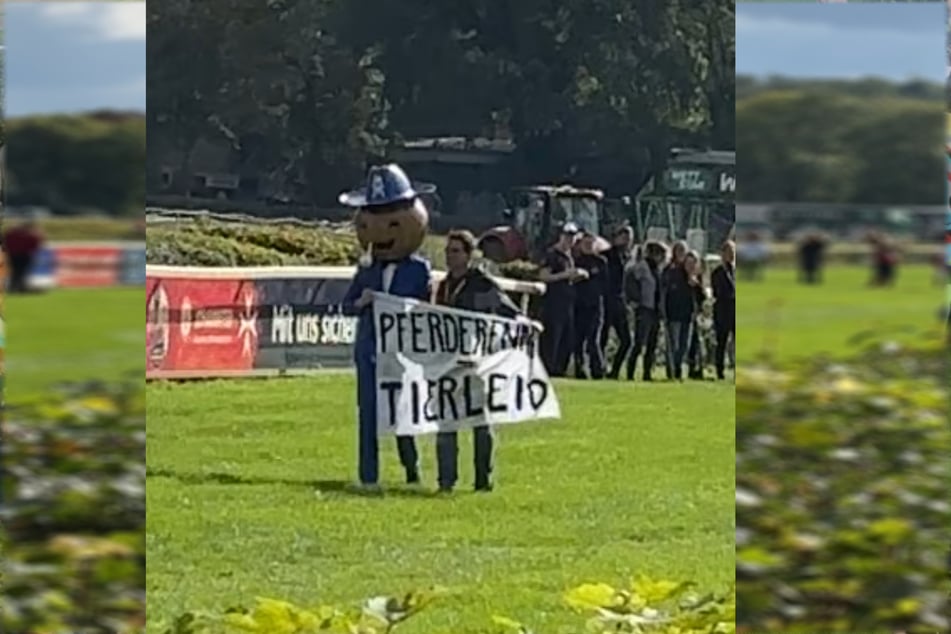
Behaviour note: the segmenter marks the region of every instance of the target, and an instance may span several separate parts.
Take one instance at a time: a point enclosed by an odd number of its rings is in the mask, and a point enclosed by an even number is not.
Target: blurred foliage
[[[930,633],[949,630],[948,528],[951,524],[951,505],[948,501],[951,446],[947,415],[945,350],[910,352],[868,339],[869,350],[849,365],[814,361],[783,370],[746,365],[738,377],[736,404],[736,547],[739,605],[738,632],[887,632]]]
[[[594,634],[734,634],[735,592],[698,594],[693,583],[655,580],[641,575],[627,587],[618,589],[603,583],[584,584],[568,591],[563,598],[565,606],[590,617],[584,627],[579,626],[576,632]],[[205,612],[189,612],[180,616],[164,634],[236,634],[240,632],[260,632],[264,634],[309,634],[319,632],[334,632],[342,634],[382,634],[395,631],[415,615],[433,605],[446,591],[437,589],[413,592],[400,597],[374,597],[366,600],[359,611],[327,606],[309,609],[274,599],[259,599],[253,607],[233,607],[218,615]],[[507,617],[493,616],[494,628],[478,631],[533,633],[530,627]]]
[[[354,232],[348,226],[311,226],[272,224],[239,224],[200,220],[192,223],[150,227],[148,231],[147,262],[151,264],[182,266],[276,266],[283,265],[346,266],[356,264],[360,254],[360,249]]]
[[[200,138],[230,149],[242,172],[259,174],[280,185],[302,186],[312,203],[329,203],[361,177],[367,157],[382,157],[398,139],[448,135],[514,139],[518,149],[506,176],[525,182],[545,182],[571,178],[592,181],[630,193],[643,180],[652,162],[666,161],[670,147],[689,145],[731,148],[734,140],[734,2],[725,0],[696,3],[677,1],[631,3],[624,0],[569,0],[554,4],[537,0],[503,4],[487,0],[458,4],[400,0],[381,4],[372,0],[250,3],[237,0],[165,0],[148,5],[148,95],[150,187],[162,188],[159,178],[163,164],[189,171],[190,152]]]
[[[14,405],[7,409],[3,448],[5,470],[3,524],[5,535],[3,592],[0,602],[0,631],[97,634],[125,634],[145,630],[145,490],[144,486],[145,400],[140,378],[138,385],[114,387],[95,384],[68,386],[30,402]]]
[[[70,217],[54,216],[40,220],[39,224],[43,234],[48,241],[109,241],[132,240],[141,241],[145,239],[144,228],[128,218],[114,218],[98,216],[86,216]]]
[[[11,119],[7,123],[7,203],[11,206],[46,206],[55,213],[72,215],[92,211],[114,216],[141,216],[145,190],[146,130],[144,114],[99,112],[80,115],[35,116]]]
[[[923,82],[895,84],[873,80],[831,81],[776,79],[761,83],[743,76],[736,81],[740,96],[735,113],[739,124],[735,145],[744,158],[737,167],[744,202],[802,202],[936,205],[945,199],[943,171],[944,167],[945,108],[942,85]]]

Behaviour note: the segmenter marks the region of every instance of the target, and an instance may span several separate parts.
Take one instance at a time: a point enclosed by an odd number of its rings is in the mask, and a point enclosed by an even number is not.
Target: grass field
[[[461,487],[451,498],[392,485],[380,499],[360,496],[348,484],[355,475],[354,379],[341,373],[316,378],[150,385],[147,390],[148,632],[158,634],[176,615],[190,609],[221,609],[265,595],[306,605],[354,605],[371,596],[443,585],[451,596],[399,630],[408,634],[487,632],[494,614],[508,615],[550,632],[580,620],[561,605],[561,592],[587,580],[621,584],[640,572],[677,580],[693,579],[710,589],[723,588],[734,579],[734,390],[732,384],[557,383],[565,419],[559,422],[526,424],[502,430],[498,458],[498,489],[489,495],[471,493],[470,434],[461,441]],[[400,473],[392,443],[383,443],[384,482],[399,483]],[[432,436],[420,439],[426,482],[434,480]]]
[[[57,289],[45,294],[7,296],[5,310],[7,339],[6,362],[6,398],[13,402],[32,395],[50,384],[95,379],[110,380],[136,375],[144,377],[144,288],[108,289]]]
[[[849,356],[868,340],[859,336],[864,333],[878,338],[912,344],[921,344],[923,334],[940,336],[943,326],[937,314],[945,299],[945,287],[932,285],[932,270],[925,266],[902,267],[894,289],[868,288],[868,268],[840,266],[827,269],[824,284],[818,287],[797,284],[793,268],[767,270],[765,282],[751,283],[740,280],[737,301],[737,347],[738,363],[755,358],[765,350],[781,361],[823,354],[838,357]]]

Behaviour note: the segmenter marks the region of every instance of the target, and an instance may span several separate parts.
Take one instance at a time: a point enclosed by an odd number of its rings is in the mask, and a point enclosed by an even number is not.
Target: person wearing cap
[[[556,242],[547,253],[538,278],[547,285],[543,300],[542,322],[544,327],[541,350],[543,361],[550,375],[556,377],[565,376],[574,344],[574,332],[575,282],[587,277],[587,273],[575,266],[572,252],[579,230],[575,224],[569,222],[563,226]]]
[[[585,369],[585,352],[587,352],[588,368],[592,379],[602,379],[604,375],[604,361],[600,342],[604,319],[604,300],[607,290],[607,274],[608,264],[606,258],[597,252],[595,247],[599,237],[588,231],[583,231],[579,244],[580,252],[575,261],[576,265],[589,273],[588,277],[576,283],[575,329],[575,376],[579,379],[588,378]]]
[[[488,313],[512,319],[521,318],[522,313],[509,296],[505,294],[495,281],[477,266],[473,266],[472,257],[476,247],[476,240],[472,233],[466,230],[454,230],[447,233],[446,250],[447,275],[437,288],[436,304],[477,312]],[[491,426],[484,425],[473,428],[474,448],[475,490],[481,492],[492,491],[494,433]],[[458,479],[458,434],[454,431],[437,432],[436,442],[439,490],[443,493],[451,493]]]
[[[340,203],[359,209],[355,220],[358,240],[366,252],[344,299],[345,311],[359,315],[354,354],[357,369],[359,422],[359,478],[362,485],[374,489],[378,486],[379,470],[376,395],[376,346],[372,305],[374,291],[426,301],[431,298],[431,269],[428,261],[416,254],[424,239],[429,215],[419,196],[430,191],[414,187],[402,169],[394,164],[370,167],[364,188],[341,194]],[[412,436],[397,437],[398,454],[409,484],[418,484],[420,480],[418,451]]]

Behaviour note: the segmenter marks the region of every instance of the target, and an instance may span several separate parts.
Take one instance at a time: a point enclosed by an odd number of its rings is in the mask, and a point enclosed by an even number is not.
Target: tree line
[[[941,205],[946,200],[945,133],[945,92],[941,84],[918,81],[895,83],[873,79],[849,81],[827,81],[774,78],[763,81],[741,76],[737,78],[737,136],[739,200],[747,202],[808,202]]]
[[[164,146],[149,156],[153,162],[185,156],[198,138],[222,140],[235,150],[242,168],[304,183],[314,203],[328,202],[361,176],[367,160],[385,156],[400,139],[442,136],[508,138],[517,144],[511,173],[523,182],[574,180],[629,194],[678,144],[732,150],[734,137],[734,2],[723,0],[698,3],[685,0],[567,0],[554,4],[540,0],[501,3],[490,0],[433,3],[422,0],[281,0],[253,3],[237,0],[166,0],[148,5],[148,134]]]
[[[35,116],[9,119],[6,123],[6,202],[12,206],[37,206],[49,208],[54,214],[63,215],[87,213],[102,213],[113,216],[133,216],[142,214],[145,192],[146,128],[144,114],[102,111],[75,115]]]

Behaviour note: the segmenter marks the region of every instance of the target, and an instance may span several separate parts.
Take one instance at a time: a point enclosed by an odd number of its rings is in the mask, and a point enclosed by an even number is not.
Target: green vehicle
[[[674,149],[664,173],[649,180],[637,197],[634,227],[639,240],[660,239],[665,241],[686,240],[692,248],[702,253],[716,252],[723,241],[733,237],[735,224],[735,151],[710,151]]]

